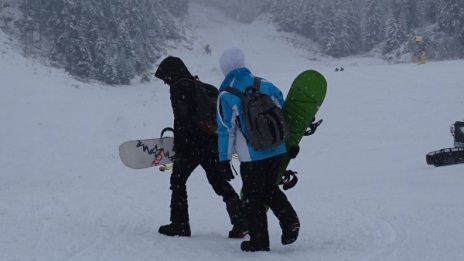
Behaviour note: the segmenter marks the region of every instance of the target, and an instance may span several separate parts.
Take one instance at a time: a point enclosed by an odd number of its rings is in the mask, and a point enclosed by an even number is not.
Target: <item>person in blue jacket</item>
[[[240,173],[243,183],[242,191],[243,195],[243,208],[245,219],[247,220],[250,240],[241,243],[241,250],[246,251],[269,251],[269,239],[266,206],[269,206],[279,220],[282,231],[281,243],[285,245],[293,243],[297,239],[300,226],[298,216],[286,196],[276,183],[281,156],[287,152],[284,143],[270,150],[256,151],[248,144],[246,139],[247,131],[245,127],[240,97],[223,90],[229,86],[235,88],[242,92],[247,88],[253,85],[254,77],[250,70],[245,67],[244,53],[239,48],[232,48],[224,51],[220,58],[220,66],[225,77],[219,89],[218,108],[218,148],[220,161],[229,161],[233,154],[237,154],[240,161]],[[260,86],[260,92],[271,96],[276,103],[281,107],[284,101],[281,91],[271,83],[262,78]]]

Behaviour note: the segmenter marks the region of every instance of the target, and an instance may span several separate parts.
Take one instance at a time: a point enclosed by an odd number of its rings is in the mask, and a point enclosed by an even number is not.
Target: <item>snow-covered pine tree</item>
[[[182,29],[178,29],[172,15],[174,11],[163,5],[168,0],[43,0],[43,5],[36,4],[29,6],[32,21],[35,26],[34,30],[40,26],[43,28],[43,34],[50,42],[52,46],[41,46],[43,52],[48,53],[49,57],[72,74],[80,77],[95,79],[111,84],[127,84],[135,75],[144,73],[160,57],[164,45],[167,40],[180,38]],[[186,0],[171,1],[168,7],[177,9],[177,15],[184,14],[182,4],[188,4]]]
[[[436,23],[438,14],[438,5],[437,1],[426,1],[422,6],[424,10],[424,14],[422,18],[425,23],[429,23],[432,24]]]
[[[316,15],[315,27],[316,35],[315,40],[322,46],[324,53],[337,57],[345,56],[353,54],[361,50],[360,31],[360,24],[354,1],[342,1],[337,0],[325,2],[321,5],[320,13]],[[337,8],[343,4],[344,8]]]
[[[362,9],[361,22],[361,36],[363,48],[366,52],[367,51],[371,50],[375,45],[379,43],[384,39],[385,35],[384,29],[385,27],[385,6],[383,0],[367,0]]]
[[[91,44],[86,34],[87,30],[92,27],[92,22],[89,11],[90,7],[90,4],[89,0],[82,0],[78,1],[70,0],[64,0],[63,13],[67,14],[62,21],[62,22],[67,29],[57,40],[56,45],[56,51],[64,54],[65,66],[66,70],[75,75],[85,78],[87,78],[91,76],[93,72],[92,67],[92,56],[89,49]]]
[[[438,29],[445,32],[451,36],[456,38],[464,46],[464,0],[441,0],[438,6],[438,10],[437,21]]]
[[[289,6],[289,4],[293,4],[291,0],[273,0],[270,6],[269,11],[269,12],[273,14],[274,23],[275,22],[279,29],[286,31],[292,31],[294,22],[294,18],[295,14],[292,14],[292,10]],[[299,0],[298,0],[294,2],[299,2]],[[280,12],[276,11],[280,9]]]
[[[354,54],[358,53],[362,50],[361,27],[361,22],[359,12],[360,8],[356,0],[336,0],[336,5],[340,6],[345,5],[347,6],[344,8],[339,8],[336,16],[340,19],[339,23],[341,32],[340,36],[340,47],[342,56]]]
[[[324,52],[328,54],[333,55],[336,49],[338,35],[339,33],[337,21],[335,19],[335,9],[333,3],[329,1],[322,3],[320,11],[317,15],[315,25],[315,40],[320,43],[322,48]]]
[[[299,18],[297,22],[298,24],[298,32],[307,37],[311,39],[315,39],[316,33],[315,29],[316,17],[317,17],[316,13],[318,12],[319,6],[318,2],[313,0],[309,1],[304,1],[299,12]]]
[[[406,41],[406,37],[405,28],[403,28],[399,19],[395,14],[394,10],[390,10],[387,18],[386,25],[386,29],[385,42],[385,46],[383,52],[385,54],[397,49]]]
[[[402,27],[408,32],[412,31],[412,29],[417,27],[419,23],[420,17],[419,18],[418,6],[416,0],[396,0],[398,1],[396,5],[395,5],[398,10],[395,11],[399,13],[398,16],[400,20]]]
[[[181,17],[186,15],[188,12],[188,0],[161,0],[160,2],[160,6],[162,6],[166,7],[168,11],[172,14],[177,17]]]

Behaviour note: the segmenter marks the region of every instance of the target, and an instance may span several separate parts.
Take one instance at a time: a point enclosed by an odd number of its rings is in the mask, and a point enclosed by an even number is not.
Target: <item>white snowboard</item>
[[[125,142],[119,146],[119,155],[121,160],[127,167],[135,169],[140,169],[152,167],[159,166],[166,164],[172,163],[172,159],[174,155],[173,147],[174,137],[163,137],[161,138],[153,139],[133,140]]]

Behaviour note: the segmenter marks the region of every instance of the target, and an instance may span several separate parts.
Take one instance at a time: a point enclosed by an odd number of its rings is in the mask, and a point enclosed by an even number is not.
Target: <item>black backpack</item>
[[[248,87],[243,93],[232,87],[225,88],[225,91],[229,92],[237,96],[241,99],[244,120],[247,131],[247,135],[244,135],[251,147],[257,151],[265,151],[276,147],[284,143],[289,135],[289,130],[284,118],[283,112],[272,99],[270,96],[259,92],[261,78],[255,77],[254,79],[253,86]]]
[[[195,84],[194,96],[195,102],[195,110],[193,113],[193,120],[198,128],[203,132],[209,135],[213,135],[217,134],[216,108],[218,96],[218,89],[210,84],[204,83],[198,80],[192,80]]]

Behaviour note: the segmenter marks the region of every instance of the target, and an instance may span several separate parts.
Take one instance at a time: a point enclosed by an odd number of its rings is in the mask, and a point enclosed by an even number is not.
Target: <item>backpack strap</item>
[[[251,88],[253,92],[259,92],[260,88],[260,85],[262,78],[258,77],[254,77],[253,84],[252,86],[247,88],[245,91],[246,94]],[[235,88],[234,88],[230,86],[228,87],[227,87],[223,90],[229,92],[241,98],[243,98],[244,94]]]
[[[259,92],[260,88],[260,85],[262,78],[258,77],[254,77],[253,86],[253,91],[258,92]]]
[[[263,78],[258,77],[254,77],[253,84],[253,86],[249,87],[245,90],[245,94],[248,90],[252,89],[252,92],[259,92],[260,88],[260,83],[262,79]],[[245,96],[246,95],[237,89],[230,86],[227,87],[223,90],[227,92],[228,92],[238,97],[243,100],[243,99]],[[240,121],[238,115],[236,120],[240,130],[247,141],[248,143],[248,139],[247,137],[243,131]],[[219,110],[219,102],[218,104],[218,112]],[[222,116],[221,119],[222,121]]]
[[[203,83],[198,79],[200,78],[189,79],[191,78],[182,78],[180,79],[173,84],[175,84],[182,81],[186,81],[194,83],[196,85],[201,84],[199,83]]]
[[[243,98],[244,96],[244,94],[237,89],[229,86],[230,87],[227,87],[223,90],[225,91],[235,95],[236,96],[240,97],[238,98]]]
[[[245,98],[245,95],[237,89],[230,86],[224,89],[224,91],[228,92],[238,97],[242,100]],[[244,132],[243,131],[240,121],[239,116],[237,115],[235,120],[243,136],[247,141],[248,144],[248,139]],[[218,113],[219,111],[219,101],[218,103]],[[219,117],[221,120],[222,122],[222,118],[220,115]],[[223,124],[225,125],[224,122]]]

